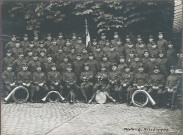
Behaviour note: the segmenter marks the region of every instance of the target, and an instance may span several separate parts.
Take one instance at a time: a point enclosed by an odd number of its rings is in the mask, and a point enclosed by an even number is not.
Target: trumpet
[[[54,93],[58,95],[61,99],[62,101],[66,99],[65,98],[61,96],[61,94],[57,91],[51,91],[47,93],[47,94],[43,99],[42,97],[42,101],[46,102],[45,101],[47,100],[48,96],[50,96],[50,94]],[[55,102],[56,101],[52,101],[51,99],[48,100],[51,102]],[[57,99],[56,102],[58,99],[57,97]]]

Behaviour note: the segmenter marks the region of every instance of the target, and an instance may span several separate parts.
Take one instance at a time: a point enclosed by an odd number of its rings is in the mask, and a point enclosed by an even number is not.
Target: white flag
[[[91,40],[90,41],[90,36],[88,28],[87,19],[85,17],[86,29],[86,46],[87,48],[89,44]]]

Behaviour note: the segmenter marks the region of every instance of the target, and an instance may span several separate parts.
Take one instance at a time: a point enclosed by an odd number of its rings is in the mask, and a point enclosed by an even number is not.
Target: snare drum
[[[107,97],[105,93],[103,92],[98,92],[95,97],[95,101],[96,99],[97,103],[102,104],[106,103]]]

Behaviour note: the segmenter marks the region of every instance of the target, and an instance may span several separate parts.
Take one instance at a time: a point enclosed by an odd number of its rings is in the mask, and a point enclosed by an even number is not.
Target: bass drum
[[[15,91],[12,95],[13,100],[17,103],[23,103],[27,102],[27,101],[29,97],[29,92],[26,88],[22,86],[19,86],[15,88]]]
[[[142,90],[136,90],[132,95],[132,102],[135,106],[139,107],[143,107],[148,104],[149,100],[148,96],[147,95],[146,91]]]
[[[102,104],[106,103],[107,97],[105,93],[103,92],[98,92],[95,97],[96,102],[100,104]]]

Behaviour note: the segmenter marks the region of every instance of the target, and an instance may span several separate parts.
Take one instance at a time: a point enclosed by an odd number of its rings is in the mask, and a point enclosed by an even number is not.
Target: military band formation
[[[158,40],[156,42],[152,35],[149,36],[148,43],[145,43],[140,34],[135,38],[131,35],[127,35],[124,43],[117,32],[115,32],[113,40],[107,40],[105,32],[101,34],[101,40],[93,39],[90,44],[86,47],[81,37],[77,37],[75,33],[72,34],[71,39],[65,39],[63,33],[59,33],[57,38],[52,38],[51,34],[48,34],[46,40],[40,40],[38,34],[35,34],[32,42],[26,33],[21,41],[17,40],[16,36],[12,35],[11,41],[6,44],[5,48],[6,56],[3,61],[3,71],[2,78],[4,81],[4,87],[7,95],[17,86],[21,85],[27,88],[30,93],[30,102],[41,102],[41,99],[50,91],[57,91],[65,98],[60,102],[71,102],[69,103],[79,102],[92,103],[94,97],[97,91],[102,91],[106,93],[109,100],[109,102],[120,103],[127,103],[127,105],[131,105],[132,101],[131,102],[132,94],[138,89],[142,89],[148,92],[156,102],[155,108],[158,107],[166,107],[168,100],[168,96],[171,92],[171,100],[170,105],[173,110],[175,105],[177,91],[180,83],[180,77],[175,73],[175,69],[181,68],[182,55],[181,52],[176,52],[172,43],[163,38],[163,33],[159,32],[157,35]],[[67,98],[69,94],[72,94],[71,98]]]

